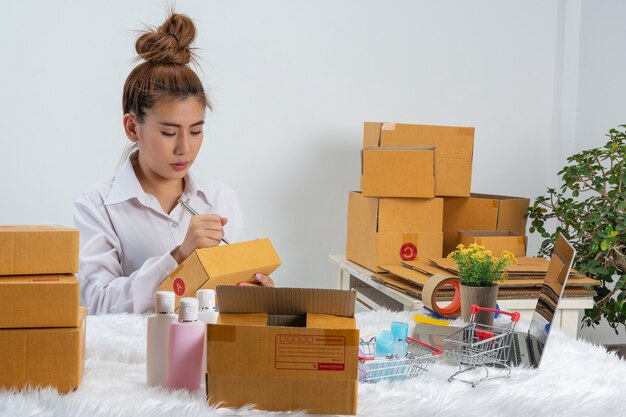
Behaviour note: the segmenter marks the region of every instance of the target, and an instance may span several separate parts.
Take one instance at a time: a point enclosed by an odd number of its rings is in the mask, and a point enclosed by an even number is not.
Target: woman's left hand
[[[242,282],[237,285],[241,286],[257,286],[274,287],[274,283],[272,279],[268,276],[264,274],[258,273],[256,275],[255,273],[256,282],[252,283],[248,282]]]

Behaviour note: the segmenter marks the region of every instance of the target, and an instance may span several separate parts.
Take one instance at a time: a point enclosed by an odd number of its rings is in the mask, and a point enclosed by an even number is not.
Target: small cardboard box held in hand
[[[51,274],[64,274],[78,272],[79,230],[61,226],[29,225],[16,225],[14,226],[0,226],[0,275],[28,275]]]
[[[359,332],[354,318],[355,292],[339,290],[220,286],[216,288],[219,308],[218,324],[207,326],[207,393],[210,406],[241,407],[253,403],[257,409],[273,411],[305,410],[313,414],[357,414]]]
[[[255,282],[254,274],[261,273],[268,275],[278,268],[281,262],[269,239],[265,238],[255,240],[201,249],[197,249],[169,276],[159,285],[159,290],[174,291],[176,298],[175,302],[177,309],[180,298],[194,296],[196,291],[201,288],[213,289],[219,285],[236,285],[241,282]]]

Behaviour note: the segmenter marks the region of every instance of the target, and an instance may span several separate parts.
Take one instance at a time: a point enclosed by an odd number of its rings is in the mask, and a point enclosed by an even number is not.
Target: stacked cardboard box
[[[422,260],[441,257],[443,253],[444,235],[444,197],[456,196],[470,197],[474,129],[465,127],[414,125],[390,123],[365,123],[362,154],[361,192],[351,192],[349,196],[347,246],[346,255],[348,259],[376,272],[382,272],[381,265],[399,264],[403,261]]]
[[[79,307],[80,298],[78,281],[74,275],[78,270],[78,246],[79,234],[77,230],[63,227],[47,226],[0,226],[0,305],[3,309],[0,321],[0,389],[51,386],[64,393],[77,388],[82,378],[84,358],[86,309]]]
[[[530,203],[529,198],[481,194],[472,194],[468,197],[454,198],[444,198],[444,207],[443,224],[444,240],[443,253],[447,254],[454,250],[459,243],[466,243],[479,242],[489,249],[497,251],[503,249],[502,245],[511,246],[508,250],[516,250],[520,236],[524,241],[523,254],[519,250],[516,256],[523,256],[526,252],[525,238],[527,218],[526,213]],[[511,237],[518,236],[517,240]]]

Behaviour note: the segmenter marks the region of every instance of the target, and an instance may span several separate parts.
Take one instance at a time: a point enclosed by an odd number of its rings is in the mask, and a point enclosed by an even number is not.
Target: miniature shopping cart
[[[459,371],[452,375],[448,380],[457,380],[468,383],[474,387],[479,383],[488,379],[510,376],[510,368],[507,362],[512,339],[512,334],[521,315],[517,312],[509,312],[472,305],[471,309],[470,324],[466,326],[445,338],[448,356],[458,361],[459,365]],[[510,316],[510,322],[503,328],[476,323],[476,315],[479,311],[496,312]],[[484,370],[484,376],[471,379],[463,379],[458,376],[480,367]],[[490,373],[488,366],[492,368]]]
[[[389,380],[396,381],[416,377],[426,371],[429,364],[435,361],[437,356],[443,353],[443,351],[420,341],[410,338],[406,338],[407,348],[407,354],[403,357],[399,357],[392,355],[385,357],[374,357],[376,338],[372,337],[369,341],[360,340],[359,367],[359,382],[377,382],[383,380]]]

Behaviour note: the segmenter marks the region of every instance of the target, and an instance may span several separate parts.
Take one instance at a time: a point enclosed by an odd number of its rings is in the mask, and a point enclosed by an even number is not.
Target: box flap
[[[468,127],[424,125],[408,124],[386,122],[382,124],[380,135],[380,146],[436,146],[438,151],[438,157],[465,159],[471,160],[473,155],[474,133],[474,128]]]
[[[254,281],[254,273],[263,273],[268,275],[276,269],[281,263],[281,261],[268,238],[259,239],[202,249],[197,250],[198,257],[209,278],[209,282],[220,279],[219,284],[230,284],[235,285],[243,281]]]
[[[297,288],[282,288],[251,286],[217,286],[216,291],[217,301],[220,314],[225,313],[258,313],[281,314],[303,314],[307,313],[324,314],[346,317],[354,317],[356,295],[354,291],[323,289]]]

